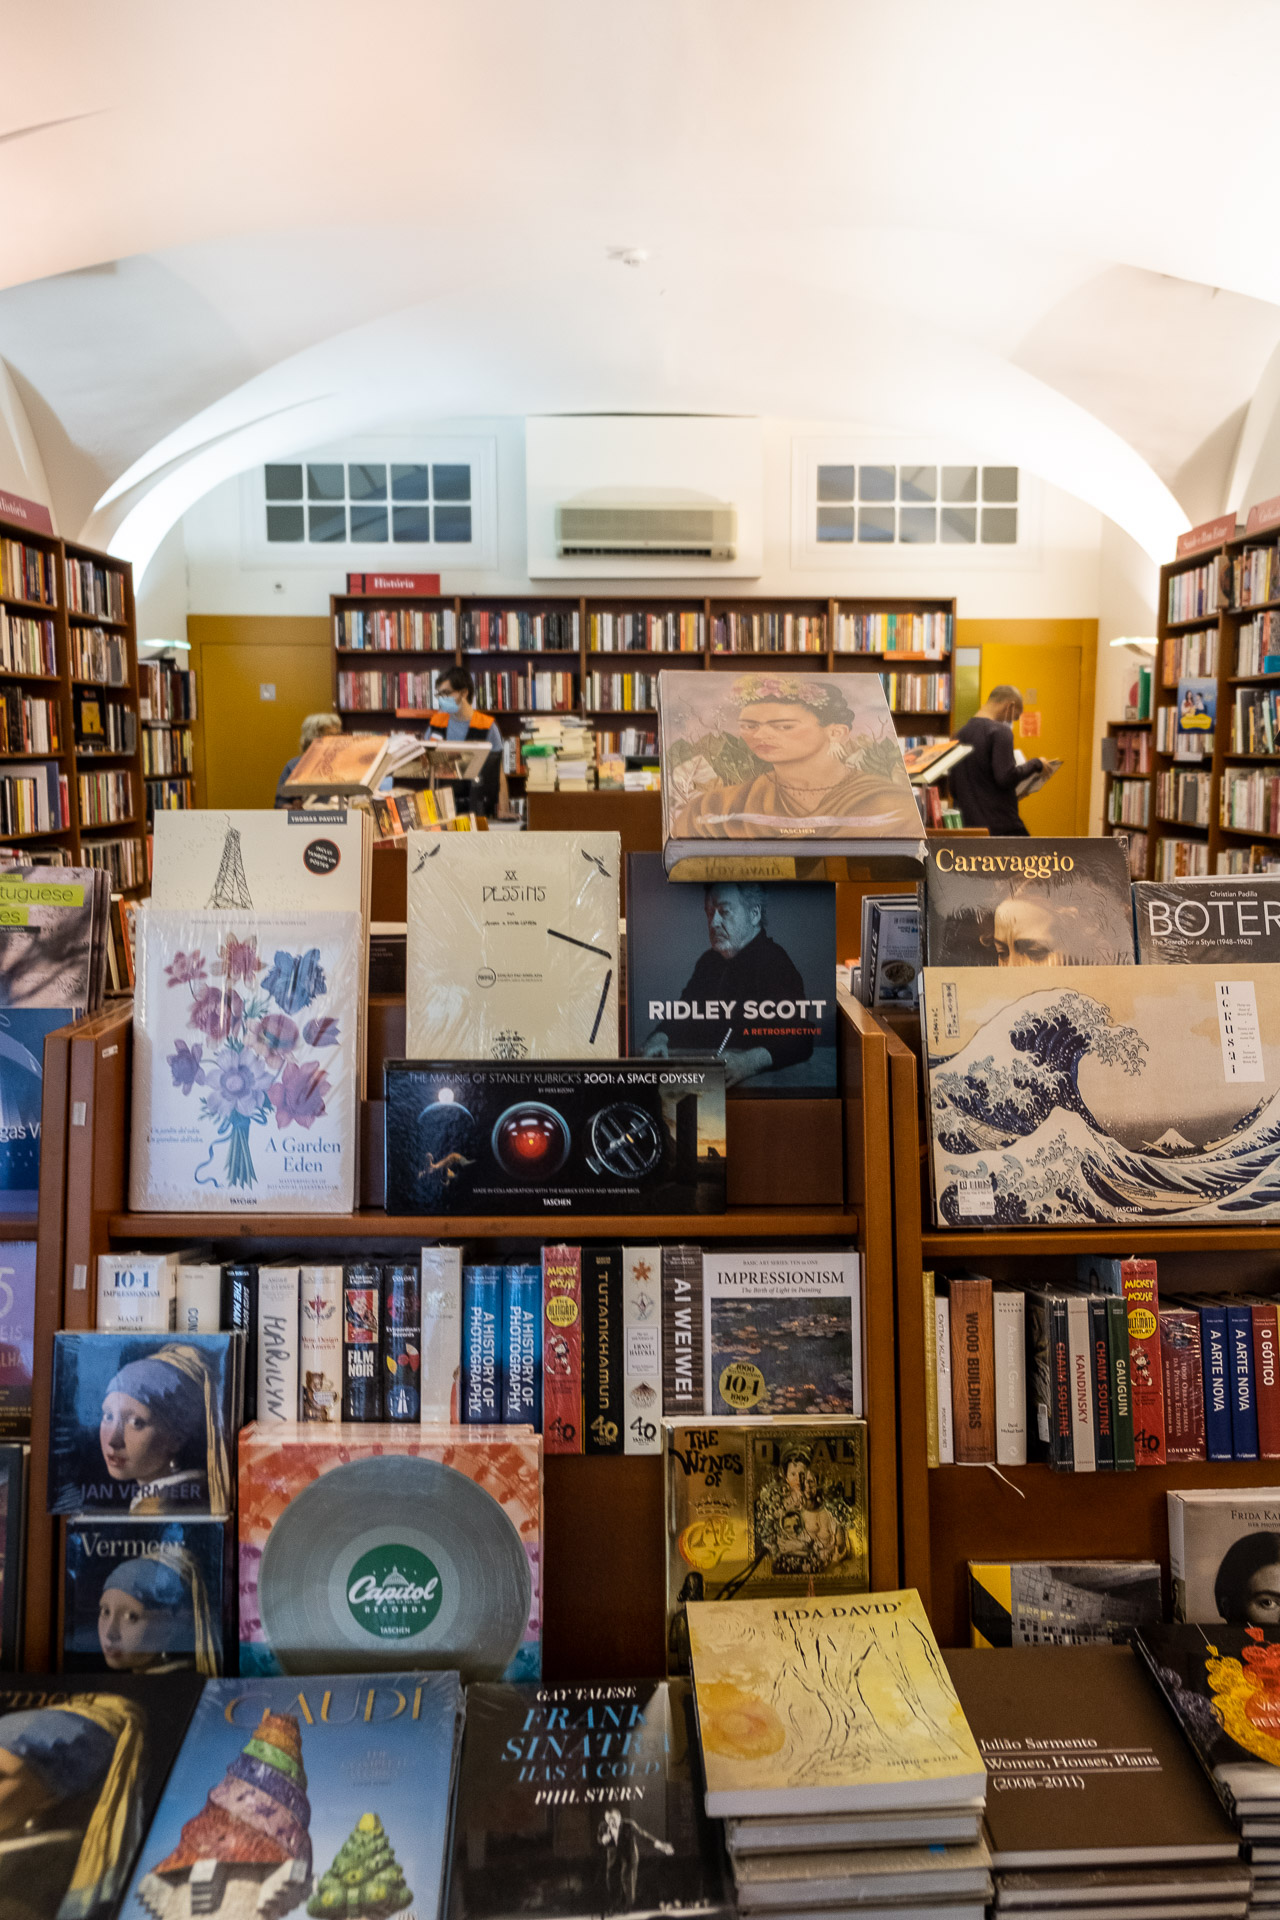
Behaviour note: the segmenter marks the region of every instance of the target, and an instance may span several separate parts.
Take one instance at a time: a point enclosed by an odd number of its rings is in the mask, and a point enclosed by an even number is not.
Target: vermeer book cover
[[[1131,891],[1139,964],[1241,964],[1249,961],[1273,964],[1280,960],[1280,876],[1223,876],[1135,882]]]
[[[520,1910],[562,1920],[608,1915],[634,1920],[674,1914],[729,1920],[733,1910],[721,1835],[703,1811],[689,1689],[680,1683],[622,1682],[607,1686],[510,1687],[480,1686],[469,1688],[450,1877],[449,1920],[509,1920],[518,1886]]]
[[[860,1261],[856,1253],[815,1249],[801,1254],[769,1251],[703,1252],[703,1305],[706,1411],[714,1418],[748,1415],[773,1418],[792,1415],[860,1415],[863,1410]]]
[[[68,1523],[65,1538],[63,1665],[65,1671],[160,1673],[185,1670],[211,1675],[223,1672],[232,1640],[226,1623],[234,1530],[231,1522],[212,1518],[169,1521],[99,1520],[81,1516]]]
[[[914,864],[923,856],[923,828],[879,675],[768,671],[741,673],[663,671],[657,676],[665,862],[669,872],[682,860],[705,853],[704,842],[734,841],[737,853],[769,856],[788,849],[794,853],[900,857]]]
[[[926,968],[922,975],[935,1215],[939,1225],[1080,1225],[1120,1221],[1249,1223],[1280,1219],[1280,1183],[1275,1170],[1280,1123],[1280,976],[1274,968],[1120,967],[1077,968],[1047,988],[1044,974],[993,968]]]
[[[738,1420],[664,1425],[667,1526],[668,1658],[670,1672],[688,1672],[687,1607],[700,1602],[770,1594],[785,1598],[865,1589],[868,1578],[868,1460],[866,1426],[861,1420]]]
[[[932,838],[929,842],[924,881],[925,957],[928,966],[997,966],[1002,967],[1132,965],[1133,935],[1126,851],[1118,839]]]
[[[9,1920],[115,1920],[167,1776],[199,1697],[202,1681],[194,1674],[158,1678],[105,1674],[81,1679],[67,1676],[15,1676],[0,1683],[0,1760],[7,1783],[0,1821],[0,1908]]]
[[[700,885],[668,880],[659,854],[641,853],[627,856],[627,908],[628,1054],[657,1058],[712,1054],[724,1061],[727,1087],[740,1096],[822,1096],[836,1092],[835,893],[832,883],[721,881]]]
[[[618,1039],[620,838],[616,833],[545,833],[520,836],[412,833],[408,837],[408,916],[406,978],[406,1043],[409,1056],[421,1059],[617,1059]]]
[[[350,1212],[354,1204],[361,982],[364,972],[360,915],[349,912],[279,912],[167,910],[144,904],[138,915],[138,976],[135,997],[130,1205],[138,1211]]]
[[[207,1686],[143,1847],[121,1920],[189,1920],[204,1913],[225,1920],[283,1920],[289,1913],[377,1920],[396,1914],[434,1920],[440,1911],[448,1853],[449,1814],[463,1714],[462,1688],[456,1675],[393,1671],[375,1676],[335,1676],[306,1680],[214,1680]]]
[[[986,1771],[916,1591],[822,1597],[781,1606],[767,1599],[691,1608],[689,1622],[695,1694],[707,1782],[707,1812],[722,1817],[952,1804],[984,1792]]]
[[[183,1337],[61,1332],[54,1339],[49,1509],[54,1513],[114,1513],[133,1516],[227,1514],[232,1510],[231,1450],[239,1420],[243,1372],[243,1333]]]
[[[1273,1819],[1280,1804],[1280,1740],[1275,1733],[1277,1696],[1280,1691],[1280,1636],[1275,1629],[1248,1625],[1208,1625],[1181,1623],[1152,1626],[1138,1633],[1133,1644],[1147,1664],[1226,1809],[1237,1820],[1254,1811]]]

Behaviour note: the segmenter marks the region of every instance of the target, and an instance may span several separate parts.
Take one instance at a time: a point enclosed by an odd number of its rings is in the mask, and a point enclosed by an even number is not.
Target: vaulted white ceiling
[[[1241,499],[1276,455],[1280,277],[1270,193],[1280,21],[1276,0],[1068,0],[1056,9],[1015,0],[789,0],[631,0],[471,0],[222,0],[216,9],[155,0],[48,0],[8,12],[0,132],[0,349],[32,426],[61,520],[144,561],[176,517],[214,483],[258,460],[396,421],[565,410],[765,412],[954,437],[1029,467],[1097,505],[1158,555],[1187,518]],[[634,270],[608,256],[627,244],[649,253]]]

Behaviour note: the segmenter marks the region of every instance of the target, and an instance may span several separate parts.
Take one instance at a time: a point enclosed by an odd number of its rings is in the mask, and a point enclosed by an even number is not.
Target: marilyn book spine
[[[1252,1318],[1250,1306],[1242,1301],[1227,1304],[1228,1359],[1231,1388],[1231,1420],[1234,1457],[1238,1460],[1256,1460],[1259,1456],[1259,1433],[1252,1345]]]
[[[1093,1394],[1095,1456],[1098,1471],[1112,1471],[1115,1467],[1115,1441],[1108,1325],[1107,1302],[1102,1295],[1091,1295],[1089,1300],[1091,1373]]]
[[[501,1376],[503,1360],[502,1295],[503,1270],[500,1266],[480,1265],[463,1268],[462,1381],[462,1423],[488,1425],[501,1422]]]
[[[997,1465],[1024,1465],[1027,1458],[1027,1401],[1025,1355],[1025,1297],[1022,1292],[1010,1289],[995,1289],[992,1301],[993,1319],[995,1387],[995,1445]]]
[[[257,1370],[257,1416],[260,1423],[293,1423],[298,1417],[299,1361],[299,1268],[262,1266],[258,1269],[259,1303]]]
[[[1233,1458],[1231,1414],[1229,1400],[1228,1328],[1225,1306],[1217,1302],[1206,1304],[1199,1309],[1203,1379],[1205,1455],[1208,1460],[1224,1460]]]
[[[681,1419],[705,1413],[704,1390],[705,1366],[704,1362],[702,1248],[688,1245],[675,1245],[662,1248],[663,1412],[665,1417]]]
[[[992,1282],[983,1277],[963,1277],[950,1281],[953,1418],[955,1459],[957,1464],[986,1464],[995,1462],[995,1374],[993,1344]]]
[[[420,1265],[422,1331],[421,1424],[458,1424],[460,1413],[462,1250],[456,1246],[423,1246]]]
[[[175,1282],[176,1304],[176,1330],[180,1333],[217,1333],[220,1329],[221,1293],[221,1269],[217,1264],[198,1263],[184,1263],[177,1266]]]
[[[503,1317],[505,1329],[502,1418],[506,1424],[530,1424],[539,1432],[542,1424],[542,1374],[541,1351],[542,1310],[542,1273],[539,1265],[513,1264],[503,1269]]]
[[[305,1422],[339,1423],[342,1416],[343,1341],[342,1330],[344,1271],[340,1265],[304,1265],[300,1270],[301,1339],[300,1344],[300,1419]]]
[[[938,1413],[938,1440],[939,1464],[953,1464],[955,1459],[950,1321],[950,1299],[945,1293],[938,1293],[935,1302],[936,1397]]]
[[[584,1452],[594,1454],[616,1454],[624,1451],[622,1252],[620,1245],[583,1250],[583,1354]]]
[[[225,1263],[222,1268],[221,1331],[239,1330],[245,1334],[245,1350],[249,1358],[244,1386],[244,1418],[246,1426],[256,1419],[257,1403],[258,1299],[259,1295],[258,1266],[251,1263]]]
[[[662,1369],[661,1276],[661,1248],[656,1246],[623,1247],[623,1341],[624,1453],[634,1455],[656,1455],[661,1453]]]
[[[387,1263],[383,1273],[381,1349],[381,1415],[384,1421],[397,1424],[421,1422],[421,1351],[422,1333],[421,1276],[418,1264]]]
[[[1072,1438],[1075,1472],[1094,1472],[1097,1465],[1094,1434],[1092,1350],[1089,1303],[1083,1296],[1072,1294],[1066,1299]]]
[[[380,1385],[378,1367],[381,1339],[381,1270],[376,1263],[356,1262],[347,1265],[344,1274],[343,1301],[343,1420],[357,1423],[376,1422],[380,1416]]]
[[[1170,1464],[1206,1459],[1205,1413],[1202,1370],[1200,1316],[1194,1310],[1164,1308],[1159,1317],[1165,1399],[1166,1449]]]
[[[1137,1466],[1165,1466],[1167,1454],[1163,1383],[1163,1361],[1159,1316],[1159,1301],[1156,1262],[1147,1260],[1127,1259],[1120,1262],[1120,1282],[1127,1313],[1130,1348],[1130,1375]]]
[[[927,1465],[932,1468],[941,1464],[939,1445],[939,1415],[937,1327],[935,1278],[932,1271],[926,1270],[922,1275],[925,1360],[925,1388]]]
[[[1251,1309],[1255,1388],[1259,1434],[1259,1453],[1261,1458],[1280,1458],[1280,1370],[1277,1365],[1277,1349],[1280,1344],[1280,1317],[1274,1302],[1255,1302]]]
[[[1108,1337],[1111,1368],[1112,1404],[1116,1470],[1122,1471],[1133,1470],[1136,1465],[1133,1411],[1129,1359],[1129,1339],[1127,1319],[1123,1299],[1109,1293],[1106,1297],[1108,1322]]]
[[[582,1319],[582,1251],[579,1247],[560,1244],[544,1246],[542,1255],[543,1367],[543,1420],[544,1454],[582,1454],[583,1446]]]

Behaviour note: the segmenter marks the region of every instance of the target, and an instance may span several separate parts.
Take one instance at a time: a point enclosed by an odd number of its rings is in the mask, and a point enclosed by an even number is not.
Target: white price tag
[[[968,1217],[994,1217],[995,1203],[993,1184],[990,1175],[978,1176],[958,1176],[955,1182],[958,1214]]]
[[[1225,1078],[1232,1082],[1263,1082],[1265,1076],[1259,1019],[1253,981],[1219,981],[1215,983],[1220,1030],[1220,1037]]]

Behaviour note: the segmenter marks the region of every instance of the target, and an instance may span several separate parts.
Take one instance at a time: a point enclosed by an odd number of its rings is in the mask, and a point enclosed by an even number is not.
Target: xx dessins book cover
[[[707,842],[734,841],[742,854],[861,855],[883,859],[896,855],[915,869],[925,853],[922,825],[879,675],[766,670],[732,674],[669,670],[657,675],[665,863],[669,872],[685,859],[701,857]]]
[[[422,1060],[480,1059],[537,1060],[617,1059],[618,1045],[620,837],[615,833],[545,833],[517,836],[409,834],[405,1037],[409,1057]]]
[[[923,1032],[927,1059],[935,1215],[945,1225],[1083,1225],[1121,1221],[1254,1223],[1280,1218],[1280,973],[1275,968],[1121,967],[1076,968],[1043,985],[1046,974],[1018,969],[926,967],[923,971]]]
[[[450,1877],[449,1920],[506,1920],[516,1909],[556,1920],[590,1920],[605,1914],[640,1920],[670,1914],[729,1918],[734,1910],[720,1833],[704,1813],[689,1690],[683,1683],[623,1682],[600,1686],[517,1687],[483,1686],[469,1688]]]
[[[936,836],[929,841],[924,880],[924,954],[928,966],[963,966],[1132,965],[1134,945],[1127,858],[1120,840],[996,838],[979,840]]]
[[[1280,1804],[1280,1632],[1251,1625],[1200,1625],[1185,1623],[1142,1628],[1132,1643],[1149,1668],[1229,1814],[1238,1819],[1254,1811],[1274,1817]]]
[[[782,1252],[703,1252],[703,1347],[706,1372],[704,1406],[710,1416],[862,1415],[863,1405],[860,1262],[856,1253],[815,1249],[801,1254]]]
[[[689,1671],[687,1611],[698,1603],[771,1595],[787,1598],[864,1590],[868,1583],[868,1459],[866,1423],[853,1419],[766,1421],[752,1418],[712,1422],[664,1422],[667,1580],[668,1664],[672,1673]]]
[[[104,1674],[89,1677],[7,1675],[0,1683],[0,1755],[7,1789],[0,1817],[0,1909],[8,1920],[115,1920],[164,1784],[203,1686],[198,1675],[147,1676]]]
[[[907,1590],[882,1594],[819,1596],[798,1603],[763,1600],[704,1605],[688,1611],[694,1687],[707,1786],[707,1812],[722,1817],[952,1804],[984,1793],[986,1771],[917,1592]]]
[[[463,1691],[456,1673],[389,1672],[375,1675],[336,1675],[302,1679],[225,1679],[208,1682],[145,1842],[120,1920],[191,1920],[202,1914],[222,1920],[284,1920],[291,1914],[338,1920],[436,1920],[441,1908],[448,1853],[450,1804],[463,1718]]]
[[[147,903],[138,917],[138,978],[135,996],[130,1206],[140,1211],[254,1211],[347,1213],[354,1205],[361,992],[365,964],[361,917],[355,912],[160,909]]]

